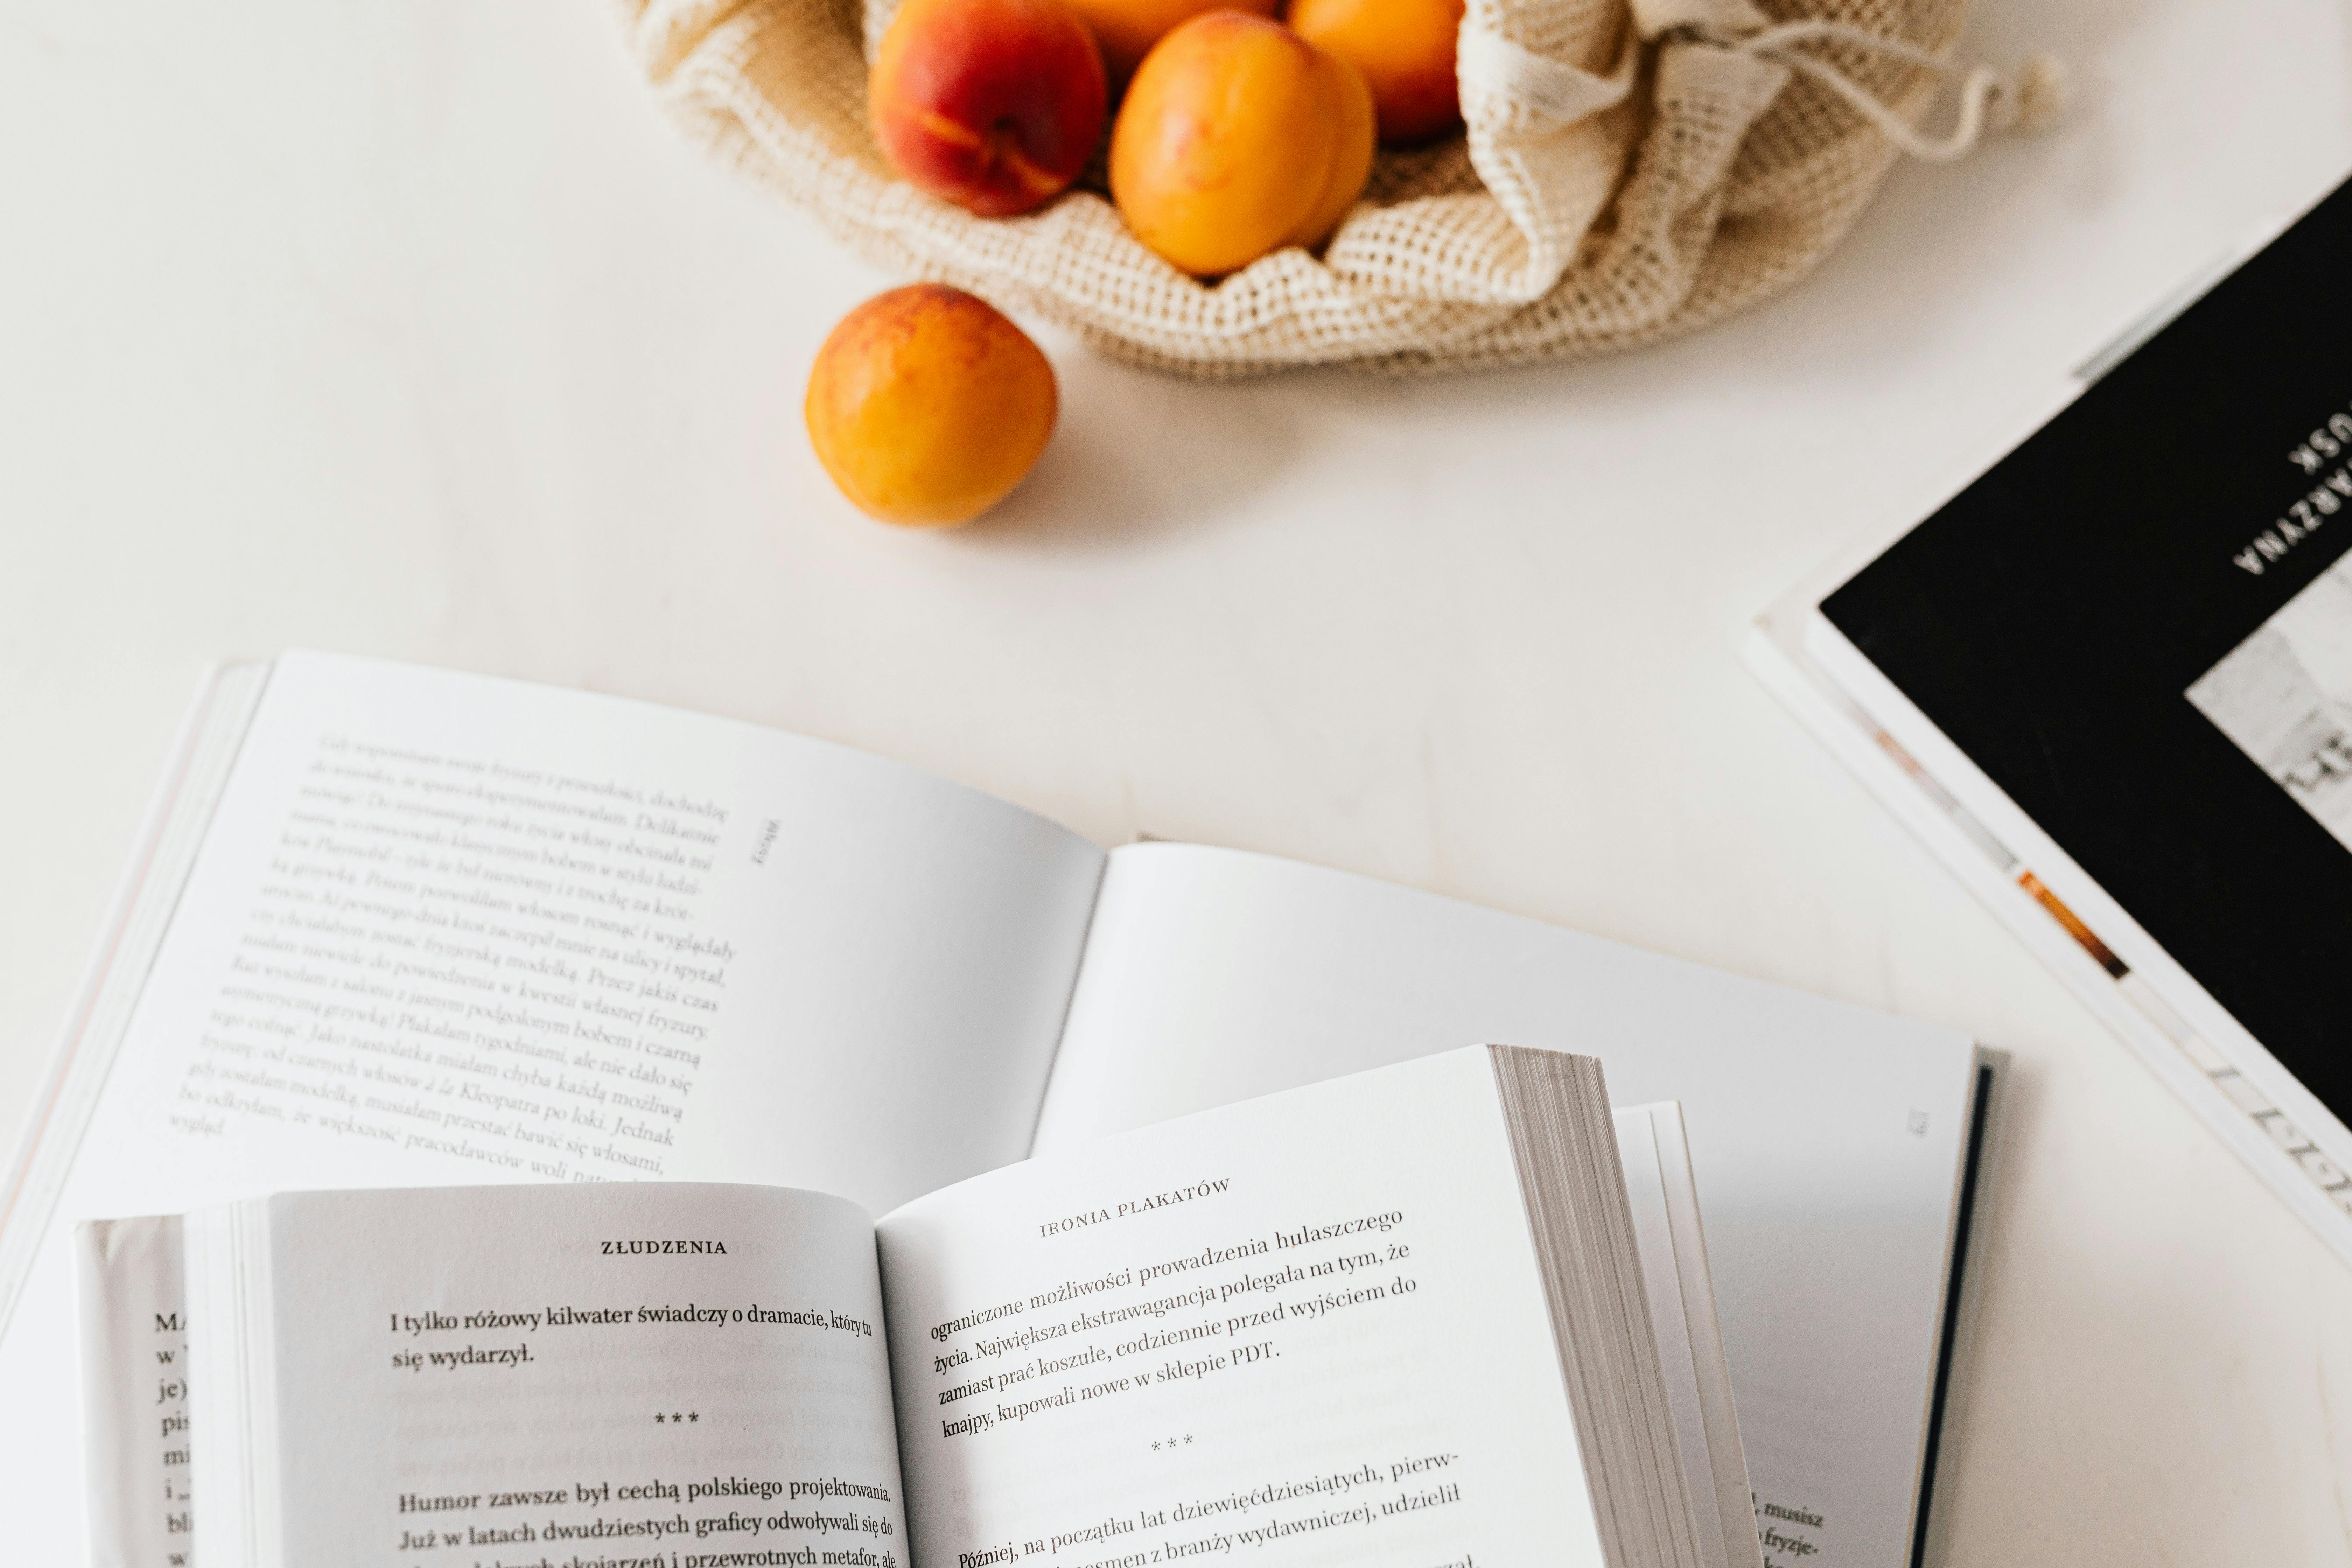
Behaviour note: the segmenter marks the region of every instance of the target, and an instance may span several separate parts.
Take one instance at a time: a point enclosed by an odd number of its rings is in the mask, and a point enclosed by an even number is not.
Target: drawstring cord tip
[[[2048,129],[2063,119],[2068,106],[2069,82],[2063,61],[2048,54],[2035,54],[2026,58],[2011,79],[1999,84],[1988,109],[1988,128],[1998,132],[2032,133]]]

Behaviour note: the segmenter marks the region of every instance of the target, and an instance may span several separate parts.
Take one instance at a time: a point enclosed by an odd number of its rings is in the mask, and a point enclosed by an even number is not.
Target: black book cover
[[[2352,1122],[2352,184],[2336,192],[1822,604],[1823,615],[2323,1101]]]

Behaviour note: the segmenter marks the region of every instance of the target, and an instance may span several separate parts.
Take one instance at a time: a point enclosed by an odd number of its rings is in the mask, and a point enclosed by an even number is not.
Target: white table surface
[[[1983,0],[1969,50],[2002,60],[2044,46],[2074,66],[2078,108],[2058,132],[1897,175],[1841,252],[1795,293],[1700,338],[1622,360],[1413,385],[1320,374],[1220,389],[1155,379],[1052,341],[1066,415],[1041,469],[992,521],[952,537],[898,533],[860,520],[828,487],[798,422],[809,357],[838,315],[885,283],[793,214],[708,166],[656,116],[602,7],[545,0],[259,0],[237,6],[0,0],[0,1123],[22,1114],[184,700],[206,660],[303,644],[428,660],[713,710],[869,748],[1005,795],[1112,843],[1139,832],[1263,849],[1389,878],[1970,1031],[2017,1054],[2016,1089],[1957,1491],[1953,1563],[2352,1563],[2352,1277],[1780,711],[1736,658],[1748,617],[1852,533],[1913,511],[2043,383],[2251,224],[2315,197],[2352,164],[2352,14],[2340,0]]]

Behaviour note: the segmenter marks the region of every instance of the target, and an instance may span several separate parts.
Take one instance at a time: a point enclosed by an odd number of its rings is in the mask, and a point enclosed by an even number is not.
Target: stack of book
[[[1931,1554],[2002,1058],[1959,1037],[1359,878],[1222,849],[1149,842],[1108,851],[1003,802],[837,747],[637,702],[300,652],[215,674],[189,721],[0,1211],[0,1462],[54,1496],[93,1500],[19,1522],[28,1561],[248,1563],[1108,1564],[1255,1554],[1269,1562],[1878,1564]]]

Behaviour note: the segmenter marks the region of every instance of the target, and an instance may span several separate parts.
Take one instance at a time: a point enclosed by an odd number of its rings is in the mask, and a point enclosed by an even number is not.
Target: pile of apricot
[[[919,187],[985,216],[1030,211],[1070,186],[1092,158],[1115,98],[1108,174],[1112,200],[1138,238],[1179,268],[1202,278],[1232,272],[1277,247],[1320,245],[1362,191],[1377,140],[1412,142],[1444,133],[1459,122],[1454,61],[1462,0],[1291,0],[1286,21],[1275,16],[1281,0],[907,0],[884,35],[869,78],[868,110],[878,142],[896,170]]]
[[[1323,244],[1363,190],[1377,139],[1403,143],[1442,135],[1460,123],[1454,60],[1464,0],[1289,0],[1286,19],[1276,17],[1281,0],[906,0],[880,41],[868,83],[870,121],[886,157],[914,185],[986,217],[1030,212],[1068,188],[1092,162],[1109,118],[1108,183],[1114,204],[1138,238],[1178,268],[1204,279],[1234,272],[1275,249]],[[938,285],[914,285],[869,300],[838,326],[818,354],[803,409],[816,455],[846,497],[872,516],[908,525],[954,525],[992,507],[1024,479],[1050,437],[1059,399],[1050,363],[1019,328],[978,297]]]

